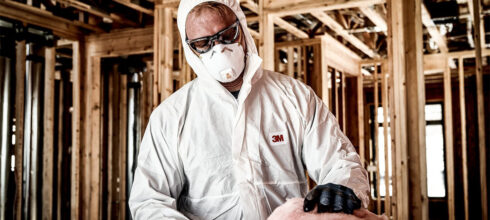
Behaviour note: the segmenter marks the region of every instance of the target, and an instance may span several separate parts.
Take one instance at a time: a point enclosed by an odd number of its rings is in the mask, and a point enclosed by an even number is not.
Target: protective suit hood
[[[247,46],[246,61],[244,72],[242,88],[249,86],[255,82],[260,78],[262,72],[260,67],[262,60],[259,56],[253,39],[247,28],[246,18],[237,0],[182,0],[179,5],[177,19],[177,23],[186,59],[198,77],[198,79],[204,81],[210,89],[216,89],[216,87],[220,87],[224,89],[207,71],[199,56],[195,55],[187,43],[185,43],[186,37],[186,33],[185,26],[187,17],[189,13],[193,8],[201,3],[211,1],[221,3],[229,7],[233,11],[240,22],[240,24],[245,40]]]

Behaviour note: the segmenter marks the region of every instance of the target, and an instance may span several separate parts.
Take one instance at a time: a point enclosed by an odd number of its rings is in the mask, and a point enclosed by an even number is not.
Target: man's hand
[[[354,210],[361,208],[361,202],[350,188],[344,186],[330,183],[323,185],[319,185],[314,188],[309,192],[304,200],[303,208],[306,213],[314,209],[315,205],[318,205],[318,213],[331,212],[343,212],[348,214],[352,214]]]

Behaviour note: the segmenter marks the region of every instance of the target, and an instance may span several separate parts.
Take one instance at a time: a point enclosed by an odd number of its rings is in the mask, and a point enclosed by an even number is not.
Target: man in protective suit
[[[237,0],[182,0],[179,7],[177,21],[187,61],[198,77],[174,93],[155,109],[151,116],[143,138],[138,158],[138,163],[129,201],[129,206],[134,219],[266,219],[274,209],[286,202],[286,198],[305,197],[303,211],[310,211],[317,207],[319,212],[340,212],[351,213],[362,206],[366,208],[369,202],[369,185],[367,173],[360,163],[360,158],[353,146],[340,129],[336,120],[323,103],[308,86],[292,78],[260,67],[262,60],[258,55],[256,47],[246,25],[246,19]],[[319,185],[309,192],[305,172]]]

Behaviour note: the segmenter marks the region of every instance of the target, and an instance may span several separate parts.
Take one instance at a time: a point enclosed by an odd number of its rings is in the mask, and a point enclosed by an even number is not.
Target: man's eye
[[[234,28],[232,28],[228,30],[224,32],[223,32],[221,36],[222,40],[229,41],[233,41],[236,35],[236,29]]]
[[[199,40],[201,41],[197,41],[193,43],[194,45],[194,47],[199,48],[207,47],[207,43],[208,44],[206,40]]]

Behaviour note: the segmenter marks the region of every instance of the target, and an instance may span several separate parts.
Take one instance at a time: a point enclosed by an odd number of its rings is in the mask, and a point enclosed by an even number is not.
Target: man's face
[[[227,8],[227,13],[223,13],[221,14],[214,10],[208,8],[204,8],[197,13],[190,13],[187,18],[185,27],[186,29],[186,34],[188,39],[191,40],[203,37],[211,36],[233,24],[236,20],[236,16],[231,9]],[[246,53],[246,44],[243,36],[243,32],[240,26],[240,34],[237,40],[242,46]],[[220,44],[220,41],[215,41],[214,45]],[[192,51],[198,55],[199,55],[196,51]]]

